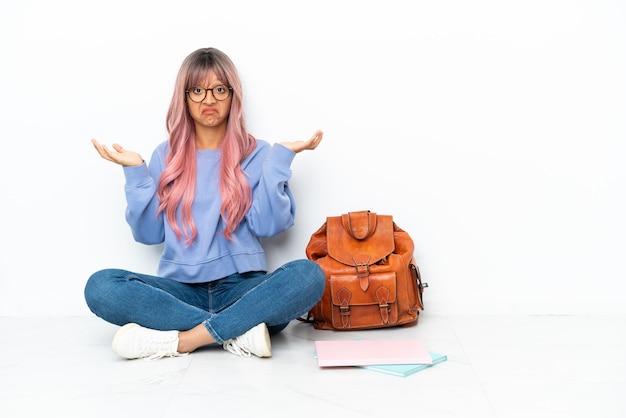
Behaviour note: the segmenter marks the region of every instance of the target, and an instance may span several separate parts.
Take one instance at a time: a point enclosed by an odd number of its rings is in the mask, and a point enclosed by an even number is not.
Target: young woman
[[[270,273],[260,239],[282,233],[294,224],[295,204],[288,182],[291,176],[290,165],[297,152],[316,149],[324,134],[318,130],[307,140],[271,144],[255,138],[247,132],[242,109],[242,86],[236,68],[227,55],[215,48],[202,48],[191,53],[184,61],[179,71],[166,120],[169,139],[156,147],[148,164],[136,153],[114,143],[111,149],[93,139],[92,143],[102,158],[122,166],[126,181],[125,190],[127,203],[126,218],[136,241],[146,244],[164,244],[156,276],[116,269],[99,270],[89,278],[85,288],[86,302],[93,313],[111,323],[122,326],[113,338],[112,351],[124,358],[157,358],[182,355],[211,344],[219,344],[231,353],[247,357],[253,354],[259,357],[271,357],[270,336],[283,330],[291,320],[304,314],[320,299],[325,286],[325,276],[315,262],[304,259],[290,262]]]

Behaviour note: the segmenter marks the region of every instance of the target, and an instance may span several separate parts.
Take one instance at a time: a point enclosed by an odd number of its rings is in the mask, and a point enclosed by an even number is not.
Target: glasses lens
[[[194,102],[199,103],[203,101],[206,96],[207,92],[205,89],[198,87],[193,87],[189,89],[188,89],[187,93],[189,98]]]
[[[213,88],[212,91],[215,98],[215,99],[220,101],[225,100],[230,96],[230,90],[227,86],[221,85],[220,85]]]

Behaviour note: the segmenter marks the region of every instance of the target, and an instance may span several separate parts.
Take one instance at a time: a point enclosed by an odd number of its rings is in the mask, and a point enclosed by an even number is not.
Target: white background
[[[534,314],[541,315],[625,313],[624,294],[626,139],[626,9],[623,2],[598,0],[442,1],[143,1],[28,0],[3,2],[0,7],[0,52],[1,202],[0,316],[90,315],[83,298],[83,285],[93,271],[111,266],[154,274],[160,249],[135,243],[124,220],[124,181],[121,168],[101,159],[88,141],[93,137],[106,144],[117,142],[149,158],[154,147],[166,138],[165,117],[177,71],[185,56],[199,47],[215,46],[228,54],[238,67],[243,81],[249,131],[268,142],[308,138],[318,127],[326,132],[318,150],[297,155],[291,184],[298,202],[296,227],[266,242],[271,266],[302,257],[310,235],[331,215],[366,209],[393,216],[397,224],[412,235],[421,272],[430,286],[424,297],[428,314]]]

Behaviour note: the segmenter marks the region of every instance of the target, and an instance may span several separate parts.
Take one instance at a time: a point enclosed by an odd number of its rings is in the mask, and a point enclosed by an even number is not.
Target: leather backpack
[[[328,330],[358,330],[417,324],[420,310],[424,309],[422,294],[427,285],[421,281],[420,272],[414,257],[414,242],[407,232],[397,226],[390,215],[379,215],[368,210],[351,212],[338,216],[327,217],[325,222],[311,237],[306,249],[307,258],[316,262],[326,274],[326,287],[321,299],[308,313],[305,321],[313,323],[314,328]]]

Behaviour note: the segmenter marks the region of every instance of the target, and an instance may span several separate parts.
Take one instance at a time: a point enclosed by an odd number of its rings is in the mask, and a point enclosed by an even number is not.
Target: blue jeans
[[[322,296],[325,286],[325,275],[315,262],[303,259],[289,262],[271,273],[255,272],[236,274],[208,283],[188,284],[169,279],[116,269],[107,269],[96,272],[89,279],[85,288],[85,297],[87,304],[93,313],[108,322],[119,325],[133,322],[145,327],[158,330],[173,330],[186,331],[202,323],[218,344],[242,334],[262,322],[266,323],[271,335],[278,333],[286,327],[290,321],[307,313]]]

